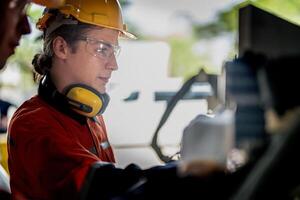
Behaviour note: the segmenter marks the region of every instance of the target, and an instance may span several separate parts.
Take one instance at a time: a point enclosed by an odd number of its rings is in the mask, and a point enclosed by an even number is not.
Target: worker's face
[[[101,93],[106,92],[106,86],[110,79],[113,71],[118,69],[116,58],[114,54],[114,50],[117,51],[118,41],[118,31],[105,28],[100,29],[92,29],[82,36],[82,40],[78,41],[76,47],[76,51],[67,58],[66,63],[69,69],[68,73],[73,83],[83,83],[92,87]]]
[[[0,12],[1,17],[0,28],[0,68],[1,70],[4,66],[8,57],[14,53],[15,47],[19,45],[19,41],[22,35],[25,34],[30,33],[30,29],[27,17],[25,11],[26,4],[30,1],[24,0],[0,0],[5,1],[4,6],[1,13]]]

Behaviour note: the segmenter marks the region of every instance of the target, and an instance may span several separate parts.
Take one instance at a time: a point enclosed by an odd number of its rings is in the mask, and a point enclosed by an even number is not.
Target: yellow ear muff
[[[74,84],[69,86],[64,90],[64,92],[68,100],[68,102],[72,109],[76,112],[87,117],[94,117],[99,114],[102,114],[105,110],[107,106],[109,101],[109,97],[107,94],[103,94],[99,92],[93,88],[86,85],[80,84]]]

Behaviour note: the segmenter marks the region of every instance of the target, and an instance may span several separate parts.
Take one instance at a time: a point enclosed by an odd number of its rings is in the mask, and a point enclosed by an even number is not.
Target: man
[[[38,95],[27,101],[19,107],[12,119],[9,129],[9,169],[11,173],[11,181],[12,199],[78,199],[80,190],[85,179],[87,172],[92,164],[99,161],[114,163],[114,155],[110,146],[103,119],[101,115],[104,111],[109,99],[106,93],[106,86],[112,74],[118,67],[116,60],[120,48],[118,44],[118,36],[134,37],[125,28],[122,18],[120,5],[117,0],[67,0],[66,5],[56,9],[47,9],[38,23],[38,28],[44,31],[44,51],[34,57],[33,64],[36,72],[42,77],[39,87]]]
[[[134,36],[127,31],[122,19],[121,7],[117,0],[67,0],[65,5],[57,9],[47,9],[37,25],[43,31],[44,47],[43,52],[35,56],[33,63],[36,73],[41,77],[39,85],[38,94],[21,105],[15,113],[9,127],[9,167],[11,174],[12,199],[79,199],[79,195],[89,178],[87,174],[90,169],[96,168],[92,179],[96,181],[96,199],[109,199],[119,196],[123,198],[148,198],[153,199],[157,193],[164,192],[165,196],[173,195],[173,190],[180,192],[182,196],[192,195],[199,191],[198,186],[193,178],[178,178],[176,165],[169,165],[165,167],[157,167],[147,170],[141,170],[135,165],[130,165],[124,169],[114,168],[114,154],[110,145],[102,115],[108,103],[109,98],[106,92],[106,86],[113,72],[118,69],[116,58],[120,50],[118,42],[119,37],[134,38]],[[202,179],[201,190],[210,194],[206,189],[211,184],[210,180]],[[134,191],[142,195],[126,192],[147,180],[146,186]],[[87,189],[88,196],[93,195],[88,191],[93,191],[92,186]],[[166,191],[163,190],[166,185],[170,188]],[[217,175],[224,177],[223,173]]]
[[[22,35],[30,33],[30,28],[28,20],[26,15],[26,11],[27,5],[32,1],[28,0],[0,0],[0,14],[1,18],[0,27],[0,69],[4,68],[7,58],[14,53],[15,48],[19,45],[19,41]],[[49,1],[43,0],[32,0],[41,5],[45,5],[54,7],[57,6],[62,5],[63,1],[61,0],[53,0]]]
[[[19,41],[22,35],[30,33],[30,29],[28,21],[26,14],[26,10],[27,6],[31,1],[29,0],[0,0],[0,19],[1,17],[0,26],[0,70],[4,68],[6,62],[9,56],[13,54],[15,49],[19,45]],[[9,192],[10,192],[7,188],[5,184],[7,180],[2,180],[3,177],[7,176],[0,174],[0,199],[9,199]],[[54,7],[59,6],[63,4],[63,0],[52,0],[46,1],[40,0],[34,1],[33,2],[37,3],[41,5],[45,5]],[[0,173],[4,173],[2,170]]]
[[[28,20],[25,11],[26,5],[30,2],[23,0],[18,1],[16,0],[2,0],[1,3],[1,18],[0,27],[1,25],[0,34],[0,68],[1,70],[4,66],[8,57],[14,53],[15,47],[19,45],[19,41],[22,35],[30,33],[30,29]]]

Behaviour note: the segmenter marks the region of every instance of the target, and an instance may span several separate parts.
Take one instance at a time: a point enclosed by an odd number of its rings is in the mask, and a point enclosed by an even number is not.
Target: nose
[[[28,18],[25,14],[20,20],[19,22],[18,29],[19,33],[23,34],[21,35],[29,34],[31,31],[29,23]]]
[[[107,64],[107,68],[113,71],[119,70],[118,69],[118,64],[116,58],[116,56],[114,55],[112,55],[108,63]]]

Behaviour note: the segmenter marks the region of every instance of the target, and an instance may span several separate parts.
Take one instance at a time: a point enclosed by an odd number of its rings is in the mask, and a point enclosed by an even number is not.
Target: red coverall
[[[9,128],[8,151],[9,149],[9,167],[11,178],[12,200],[35,199],[43,200],[54,199],[78,199],[78,193],[91,164],[98,161],[115,162],[113,152],[109,145],[104,122],[102,116],[98,116],[94,119],[88,119],[83,117],[84,120],[77,120],[56,109],[38,95],[25,102],[17,111],[12,118]]]

